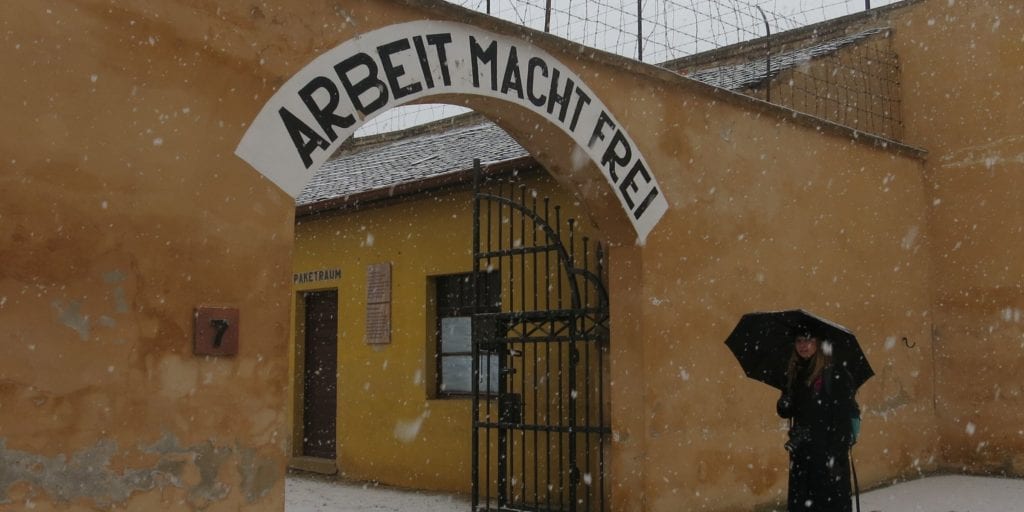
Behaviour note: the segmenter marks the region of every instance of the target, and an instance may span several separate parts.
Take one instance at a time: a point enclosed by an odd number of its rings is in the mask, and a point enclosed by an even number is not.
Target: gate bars
[[[547,197],[538,202],[537,191],[528,191],[513,175],[510,179],[488,178],[485,184],[479,160],[474,160],[473,287],[476,306],[473,316],[472,485],[472,511],[607,511],[607,487],[605,471],[605,449],[610,431],[607,372],[608,324],[608,295],[603,281],[605,253],[599,243],[592,252],[588,237],[577,241],[578,223],[568,218],[563,232],[560,206],[551,206]],[[501,304],[483,304],[483,280],[497,271],[501,285]],[[492,377],[496,377],[497,389],[492,389]]]

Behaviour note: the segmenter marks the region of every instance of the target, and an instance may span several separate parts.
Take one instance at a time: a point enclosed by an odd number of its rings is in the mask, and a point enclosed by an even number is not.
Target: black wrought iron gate
[[[610,431],[607,378],[608,297],[603,278],[605,268],[603,247],[577,235],[579,225],[572,219],[561,219],[561,210],[511,178],[484,178],[476,160],[474,184],[474,262],[473,283],[477,306],[473,319],[473,389],[472,511],[604,511],[608,510],[605,451]],[[486,303],[486,297],[500,297],[499,303]]]

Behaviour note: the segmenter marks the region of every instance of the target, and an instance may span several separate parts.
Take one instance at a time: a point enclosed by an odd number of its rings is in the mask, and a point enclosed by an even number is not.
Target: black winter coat
[[[784,394],[777,405],[778,416],[792,419],[787,448],[790,452],[788,512],[848,512],[852,511],[849,452],[852,437],[851,418],[860,416],[849,373],[840,368],[826,367],[819,378],[810,385],[806,383],[809,371],[808,365],[801,361],[790,394]]]

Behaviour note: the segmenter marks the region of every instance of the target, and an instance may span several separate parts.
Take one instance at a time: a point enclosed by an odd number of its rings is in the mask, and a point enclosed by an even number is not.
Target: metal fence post
[[[770,42],[770,35],[771,37],[770,27],[766,15],[760,6],[754,5],[760,13],[764,21],[766,30],[766,77],[766,101],[771,103],[771,65]]]

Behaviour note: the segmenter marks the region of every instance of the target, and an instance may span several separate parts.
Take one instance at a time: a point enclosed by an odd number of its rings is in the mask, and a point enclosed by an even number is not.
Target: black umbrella
[[[726,340],[726,345],[731,349],[747,376],[782,390],[786,387],[785,373],[789,358],[793,352],[794,340],[799,335],[811,335],[831,344],[833,365],[845,367],[850,373],[854,389],[858,388],[874,374],[854,334],[846,328],[802,310],[798,309],[785,311],[748,313],[743,316]]]

